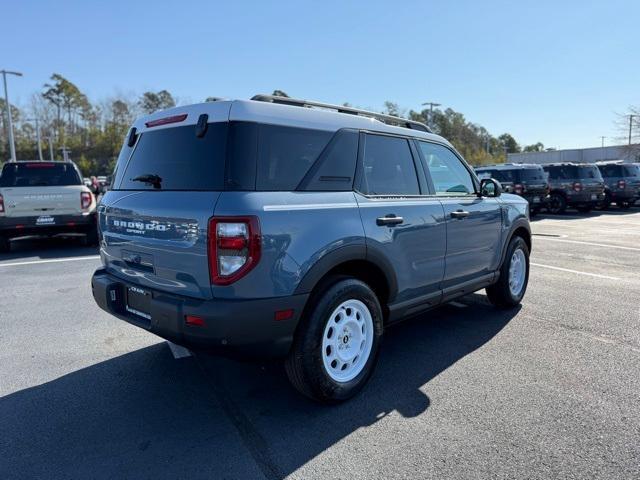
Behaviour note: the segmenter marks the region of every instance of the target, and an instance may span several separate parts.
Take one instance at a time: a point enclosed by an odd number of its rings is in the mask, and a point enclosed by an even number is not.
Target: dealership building
[[[540,152],[512,153],[508,154],[507,158],[507,162],[512,163],[519,163],[542,164],[566,162],[579,163],[593,163],[603,161],[608,161],[623,160],[628,163],[640,162],[640,144],[633,145],[612,146],[578,149],[554,150]]]

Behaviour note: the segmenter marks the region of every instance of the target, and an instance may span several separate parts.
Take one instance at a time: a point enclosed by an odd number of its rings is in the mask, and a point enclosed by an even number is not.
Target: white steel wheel
[[[514,249],[509,266],[509,285],[510,293],[515,297],[519,296],[524,286],[526,277],[526,270],[527,266],[526,261],[525,254],[521,248]]]
[[[370,356],[375,335],[372,316],[366,305],[358,300],[350,299],[343,302],[334,310],[325,326],[322,343],[322,357],[325,370],[329,377],[336,382],[349,382],[359,375],[364,368]]]

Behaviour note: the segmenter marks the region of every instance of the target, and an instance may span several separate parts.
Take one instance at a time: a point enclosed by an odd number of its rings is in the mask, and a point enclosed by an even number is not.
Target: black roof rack
[[[271,95],[259,94],[252,97],[250,100],[310,108],[315,107],[334,110],[341,113],[363,116],[376,119],[384,123],[411,129],[423,131],[429,133],[433,132],[428,126],[420,122],[389,115],[369,111],[346,106],[342,106],[318,102]]]

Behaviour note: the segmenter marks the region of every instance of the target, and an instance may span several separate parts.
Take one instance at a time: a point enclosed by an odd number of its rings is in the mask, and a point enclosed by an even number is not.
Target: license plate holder
[[[151,320],[150,310],[151,300],[151,293],[138,287],[127,287],[126,292],[126,310],[131,313],[147,320]]]
[[[539,196],[535,196],[533,199],[533,203],[540,203],[541,200]]]
[[[46,225],[54,225],[55,223],[55,217],[54,217],[50,215],[40,215],[36,220],[36,224],[37,226]]]
[[[597,200],[597,196],[598,198],[597,194],[591,194],[591,200]]]

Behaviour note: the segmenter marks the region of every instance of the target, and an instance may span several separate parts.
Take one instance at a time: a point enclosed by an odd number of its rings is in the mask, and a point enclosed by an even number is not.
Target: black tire
[[[97,246],[99,242],[99,238],[97,230],[98,229],[94,227],[86,233],[84,240],[84,245],[89,246]]]
[[[552,193],[548,201],[547,208],[550,214],[562,214],[566,211],[567,205],[566,200],[564,196],[558,193]]]
[[[575,208],[582,213],[590,213],[593,209],[593,207],[591,206],[580,206]]]
[[[530,208],[530,218],[532,218],[539,214],[540,210],[539,208]]]
[[[0,236],[0,253],[6,253],[10,252],[10,240],[5,237]]]
[[[612,201],[611,195],[609,192],[605,192],[605,197],[601,204],[600,203],[599,208],[602,210],[607,210],[610,208]]]
[[[494,306],[501,308],[511,308],[519,305],[527,289],[529,274],[529,250],[526,243],[522,237],[516,236],[510,240],[505,257],[500,269],[500,276],[498,282],[486,288],[487,297]],[[510,287],[510,265],[514,254],[519,248],[524,255],[526,269],[524,276],[524,281],[522,287],[516,295],[513,294]]]
[[[381,307],[377,297],[368,285],[357,279],[346,277],[340,277],[328,283],[311,297],[296,332],[292,349],[284,365],[291,384],[302,394],[321,403],[337,403],[353,397],[366,383],[374,370],[383,333],[383,317]],[[339,317],[331,314],[347,300],[356,300],[365,305],[371,315],[372,325],[372,343],[369,355],[356,377],[348,381],[340,382],[331,377],[324,364],[323,340],[329,323]],[[341,338],[339,332],[334,332],[336,339]]]

